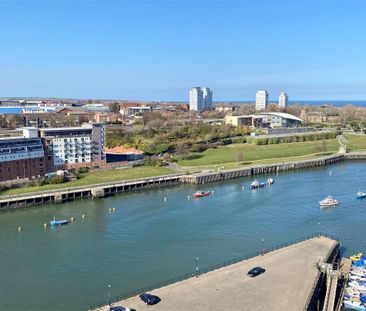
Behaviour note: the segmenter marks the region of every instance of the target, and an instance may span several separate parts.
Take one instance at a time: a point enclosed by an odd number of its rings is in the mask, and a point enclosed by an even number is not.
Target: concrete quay
[[[362,158],[362,154],[359,154],[357,158],[347,158],[342,154],[335,155],[315,159],[290,162],[286,162],[262,165],[236,169],[215,172],[199,173],[190,175],[182,176],[183,182],[199,184],[226,180],[236,178],[281,172],[282,171],[296,170],[310,168],[320,167],[333,164],[348,159],[366,159],[366,153],[363,158]]]
[[[32,205],[50,203],[61,203],[82,198],[99,198],[111,196],[120,192],[172,185],[183,183],[203,184],[211,182],[223,181],[235,178],[239,178],[264,174],[271,174],[283,171],[295,170],[320,167],[347,160],[366,160],[366,152],[357,152],[346,154],[340,154],[324,157],[317,159],[271,164],[221,171],[218,172],[214,171],[198,173],[188,175],[182,174],[178,174],[126,181],[89,185],[90,186],[63,188],[58,190],[48,191],[16,195],[0,195],[0,211],[4,210],[24,207]]]
[[[31,205],[51,203],[61,203],[82,198],[98,198],[111,196],[120,192],[138,190],[156,187],[159,187],[178,184],[181,182],[181,175],[177,174],[175,175],[171,175],[126,181],[98,184],[88,186],[64,188],[58,190],[46,191],[42,192],[16,195],[6,196],[0,196],[0,211],[9,209],[18,208]]]
[[[195,311],[222,310],[270,310],[274,311],[311,310],[316,305],[319,292],[324,283],[324,278],[318,269],[318,263],[322,261],[332,261],[334,256],[338,255],[339,243],[335,240],[320,235],[313,238],[246,260],[177,283],[153,290],[149,292],[160,297],[162,301],[153,306],[147,306],[136,296],[114,303],[113,306],[126,306],[137,310],[176,311],[191,310]],[[247,271],[256,266],[260,266],[266,269],[265,273],[254,278],[247,277]],[[108,305],[92,310],[109,311]]]

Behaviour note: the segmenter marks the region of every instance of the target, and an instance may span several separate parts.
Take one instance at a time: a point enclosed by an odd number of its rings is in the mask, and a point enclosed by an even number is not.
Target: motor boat
[[[332,197],[333,196],[329,196],[319,202],[321,208],[322,207],[328,207],[335,206],[340,204],[340,202]]]
[[[366,197],[366,193],[364,192],[359,191],[357,194],[357,199],[362,199]]]
[[[275,181],[271,178],[269,178],[268,180],[267,178],[267,183],[268,185],[272,185],[274,182]]]
[[[266,184],[258,181],[259,180],[254,180],[251,184],[251,186],[250,184],[251,189],[256,189],[265,187]]]
[[[364,253],[360,252],[359,253],[352,256],[349,258],[353,261],[357,261],[360,260],[363,254]]]
[[[192,196],[192,198],[199,198],[203,197],[208,196],[211,194],[211,191],[199,191],[195,192]]]

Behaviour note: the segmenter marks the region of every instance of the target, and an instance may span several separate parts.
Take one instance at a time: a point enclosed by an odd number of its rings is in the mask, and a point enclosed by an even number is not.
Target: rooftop
[[[133,148],[127,148],[122,146],[119,146],[111,148],[106,148],[105,151],[106,153],[113,154],[144,154],[144,152],[140,150]]]

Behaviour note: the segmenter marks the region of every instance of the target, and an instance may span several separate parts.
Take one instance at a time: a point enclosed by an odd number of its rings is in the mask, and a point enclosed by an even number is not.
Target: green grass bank
[[[82,178],[74,181],[67,182],[60,184],[52,184],[40,186],[32,186],[6,190],[0,193],[0,195],[10,195],[27,193],[34,192],[68,188],[70,187],[85,186],[96,184],[109,182],[131,180],[141,178],[172,174],[175,172],[167,168],[163,167],[136,167],[134,168],[120,169],[116,169],[93,172],[86,173],[82,174]]]

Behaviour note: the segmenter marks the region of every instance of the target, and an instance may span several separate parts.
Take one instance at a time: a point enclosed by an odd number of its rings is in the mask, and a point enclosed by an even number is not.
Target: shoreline
[[[95,184],[89,186],[73,187],[26,194],[9,195],[2,198],[0,195],[0,211],[4,211],[48,203],[62,203],[84,198],[102,198],[112,196],[122,192],[182,184],[182,183],[201,184],[239,178],[279,172],[284,171],[321,167],[345,161],[362,160],[366,160],[366,152],[353,152],[345,154],[337,154],[316,159],[268,164],[252,166],[241,168],[222,171],[204,172],[189,174],[176,174],[137,179],[126,181]]]

